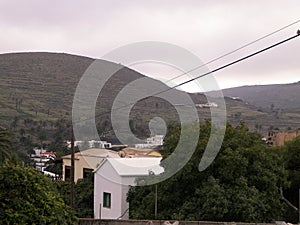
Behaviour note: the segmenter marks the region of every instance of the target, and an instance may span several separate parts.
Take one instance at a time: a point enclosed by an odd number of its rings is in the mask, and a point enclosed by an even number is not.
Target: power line
[[[183,85],[191,82],[197,79],[201,78],[210,74],[218,71],[228,67],[242,61],[252,57],[268,50],[282,44],[291,40],[299,36],[300,34],[300,33],[297,33],[297,34],[293,36],[282,41],[276,43],[270,46],[258,51],[246,56],[232,62],[218,68],[208,72],[196,77],[189,80],[181,83],[170,88],[168,89],[172,89]],[[160,94],[159,92],[158,94]]]
[[[299,36],[300,34],[300,33],[297,33],[297,34],[282,41],[276,43],[263,49],[241,58],[230,63],[224,65],[206,73],[200,75],[194,78],[188,80],[172,87],[170,87],[165,90],[156,93],[151,96],[156,96],[160,94],[176,88],[200,78],[207,76],[213,73],[226,68],[242,61],[252,57],[282,44],[291,40]],[[256,41],[261,40],[264,38],[280,31],[292,25],[300,21],[300,20],[297,21],[284,27],[265,36],[252,42],[253,43],[258,42]],[[134,102],[135,103],[130,103],[120,107],[114,109],[117,110],[122,109],[128,106],[133,105],[136,103]],[[95,116],[96,118],[109,113],[111,112],[111,110],[99,114]],[[94,118],[88,118],[78,121],[74,121],[77,122],[83,122]],[[201,67],[199,66],[195,68],[194,67],[193,71]],[[222,56],[221,56],[217,58],[216,57],[215,62],[218,58],[222,58]],[[250,46],[250,42],[249,44],[243,46]],[[235,50],[231,52],[234,52],[239,50]],[[229,53],[227,54],[231,54],[233,53]],[[209,62],[205,64],[207,65]],[[244,47],[239,48],[240,49]]]
[[[242,46],[225,54],[211,60],[190,70],[183,73],[168,80],[164,83],[167,83],[178,78],[183,76],[189,73],[199,69],[203,67],[221,59],[236,52],[253,44],[262,40],[279,32],[300,22],[300,20],[298,20],[296,21],[291,23],[270,33],[261,37]]]
[[[218,71],[226,68],[237,63],[252,57],[270,49],[282,44],[295,38],[299,36],[299,34],[296,34],[296,35],[274,44],[270,46],[258,51],[246,56],[232,62],[213,70],[186,81],[174,86],[175,87],[170,87],[167,89],[156,93],[151,97],[161,94],[178,87],[191,82],[197,79],[201,78]],[[118,110],[134,104],[136,103],[130,103],[128,104],[114,109],[117,110]],[[96,115],[96,117],[97,117],[101,116],[110,112],[111,111],[109,111]],[[149,98],[148,96],[147,98]]]

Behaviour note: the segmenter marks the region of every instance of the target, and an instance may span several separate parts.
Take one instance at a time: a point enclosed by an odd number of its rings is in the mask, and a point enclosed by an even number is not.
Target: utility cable
[[[200,75],[194,78],[190,79],[172,87],[170,87],[165,90],[158,92],[151,96],[156,96],[160,94],[181,86],[185,84],[189,83],[197,79],[201,78],[218,71],[226,68],[242,61],[252,57],[268,50],[282,44],[291,40],[299,36],[300,32],[298,30],[297,34],[282,41],[276,43],[270,46],[246,56],[234,61],[224,65],[206,73]],[[226,54],[216,58],[202,65],[198,66],[187,72],[171,79],[166,82],[168,82],[195,70],[199,69],[201,67],[218,60],[239,50],[259,41],[274,34],[295,24],[299,22],[300,22],[300,20],[298,20],[294,22],[273,32],[266,35],[247,44]],[[126,107],[132,105],[136,104],[134,103],[130,103],[128,104],[114,109],[118,110]],[[109,113],[111,112],[111,110],[109,111],[103,112],[95,116],[96,118]],[[76,122],[82,122],[88,120],[92,118],[86,118],[86,119]]]
[[[167,89],[156,93],[151,96],[151,97],[156,96],[160,94],[164,93],[175,88],[179,87],[183,85],[191,82],[195,80],[203,77],[208,76],[208,75],[221,70],[238,63],[254,56],[271,49],[282,44],[287,42],[299,36],[300,34],[300,32],[293,36],[276,43],[263,49],[262,49],[251,54],[234,61],[208,72],[191,79],[188,80],[172,87],[167,88]],[[134,103],[130,103],[123,106],[114,109],[117,110],[122,109],[128,106],[136,104]],[[94,117],[99,117],[106,114],[112,112],[110,111],[106,111],[108,112],[104,112],[97,115]],[[87,120],[89,119],[84,119]]]
[[[276,43],[270,46],[258,51],[232,62],[218,68],[208,72],[196,77],[189,80],[181,83],[177,85],[173,86],[175,87],[170,87],[169,89],[162,92],[161,93],[165,92],[171,89],[173,89],[175,88],[191,82],[197,79],[201,78],[210,74],[218,71],[230,66],[247,59],[259,54],[277,46],[289,41],[299,36],[300,34],[300,33],[297,33],[297,34],[293,36],[282,41]],[[159,92],[158,94],[160,94]]]
[[[164,82],[167,83],[185,75],[189,73],[199,69],[203,67],[221,59],[236,52],[249,46],[264,39],[273,35],[296,24],[300,22],[300,20],[298,20],[285,26],[272,32],[257,39],[239,47],[236,49],[222,55],[207,62],[192,69],[181,74],[170,79]]]

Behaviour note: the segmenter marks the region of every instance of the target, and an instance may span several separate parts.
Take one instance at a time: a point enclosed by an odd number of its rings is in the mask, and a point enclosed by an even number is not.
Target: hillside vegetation
[[[70,135],[69,129],[71,118],[72,101],[76,87],[82,75],[94,59],[61,53],[13,53],[0,55],[0,126],[9,128],[19,134],[20,138],[24,138],[28,141],[42,144],[54,139],[59,133],[60,139],[68,139]],[[239,100],[225,98],[227,109],[227,118],[233,125],[238,123],[242,120],[248,123],[250,129],[263,133],[271,127],[285,129],[289,127],[296,129],[300,127],[300,110],[294,107],[292,110],[278,109],[276,101],[272,110],[266,110]],[[96,121],[99,134],[108,139],[116,142],[110,121],[110,110],[115,98],[122,88],[135,79],[143,77],[140,73],[125,67],[112,76],[100,93],[97,104],[96,112],[97,116]],[[140,101],[135,104],[130,115],[130,125],[132,130],[137,136],[145,138],[149,135],[148,121],[155,116],[159,116],[165,119],[168,124],[176,124],[179,120],[175,109],[167,101],[152,97]],[[190,94],[195,103],[205,103],[207,98],[202,94]],[[200,119],[203,120],[210,117],[210,109],[206,108],[198,109]],[[270,106],[270,102],[265,104]],[[103,61],[109,64],[113,63]]]
[[[224,95],[229,96],[237,96],[249,103],[258,107],[265,108],[271,108],[290,109],[290,108],[294,109],[300,107],[300,81],[296,83],[286,84],[260,85],[246,86],[231,88],[223,90]]]

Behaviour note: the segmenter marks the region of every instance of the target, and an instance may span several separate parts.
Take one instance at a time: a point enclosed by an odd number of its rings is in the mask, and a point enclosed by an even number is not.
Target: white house
[[[135,143],[135,148],[142,149],[150,148],[154,148],[158,146],[162,146],[163,144],[164,135],[157,135],[150,137],[146,139],[146,143],[136,144]]]
[[[94,214],[96,219],[128,219],[129,215],[128,211],[129,205],[126,199],[130,186],[134,186],[137,177],[149,176],[149,174],[160,174],[165,170],[160,165],[161,158],[106,158],[96,169],[94,172]]]
[[[209,103],[199,104],[195,104],[196,107],[201,108],[217,108],[218,106],[218,104],[214,102],[207,102]]]
[[[81,147],[85,145],[85,144],[89,145],[86,147],[91,148],[95,148],[108,149],[112,147],[112,144],[107,142],[108,141],[100,141],[92,140],[86,141],[82,141],[78,140],[80,141],[75,141],[74,144],[75,148],[76,146]],[[66,141],[68,147],[70,148],[71,146],[71,141]]]

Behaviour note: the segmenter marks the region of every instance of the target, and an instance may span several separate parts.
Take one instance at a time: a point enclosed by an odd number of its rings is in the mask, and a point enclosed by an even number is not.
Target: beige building
[[[79,179],[85,178],[96,169],[98,165],[102,163],[105,158],[160,158],[162,157],[160,153],[152,149],[145,149],[125,148],[120,151],[115,151],[104,149],[95,148],[91,148],[86,150],[75,153],[74,160],[75,158],[74,173],[74,179],[75,183]],[[62,157],[62,179],[65,181],[70,179],[71,169],[71,154]]]
[[[75,158],[74,175],[74,180],[76,183],[78,179],[81,179],[86,177],[95,169],[96,169],[99,164],[106,158],[120,158],[118,152],[113,151],[105,149],[94,148],[90,149],[89,149],[75,153],[74,158]],[[71,169],[71,154],[62,157],[62,179],[65,181],[69,179],[70,179]]]
[[[123,158],[143,158],[154,157],[161,158],[162,156],[161,154],[153,149],[139,149],[127,147],[128,148],[125,148],[120,151],[119,150],[119,155]]]
[[[295,131],[281,131],[277,130],[279,131],[269,131],[268,133],[267,144],[271,146],[280,146],[284,145],[284,143],[293,139],[300,135],[300,131],[299,130]]]

